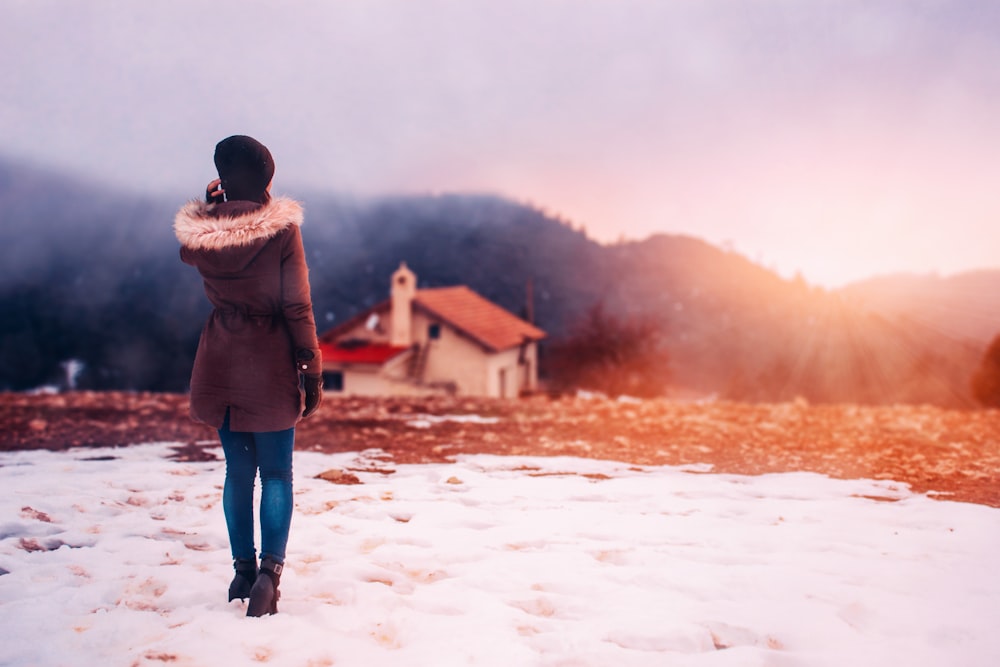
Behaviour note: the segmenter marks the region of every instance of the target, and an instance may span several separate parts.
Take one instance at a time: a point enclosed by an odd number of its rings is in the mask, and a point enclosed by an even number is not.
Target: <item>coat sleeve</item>
[[[282,309],[294,347],[297,365],[300,372],[309,375],[319,375],[323,367],[319,349],[308,278],[308,269],[300,231],[297,225],[292,225],[285,236],[282,254],[281,269],[282,293]]]

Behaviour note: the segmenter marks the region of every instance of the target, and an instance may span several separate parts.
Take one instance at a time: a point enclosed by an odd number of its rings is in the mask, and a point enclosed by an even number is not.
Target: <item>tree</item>
[[[974,398],[981,404],[987,407],[1000,407],[1000,335],[997,335],[987,349],[980,364],[972,380],[972,389]]]
[[[662,396],[669,382],[669,357],[663,345],[659,326],[653,320],[644,318],[619,319],[606,312],[601,303],[591,308],[584,320],[565,338],[550,345],[546,354],[548,379],[553,389],[559,391],[586,389],[598,391],[614,396],[627,395],[642,397]]]

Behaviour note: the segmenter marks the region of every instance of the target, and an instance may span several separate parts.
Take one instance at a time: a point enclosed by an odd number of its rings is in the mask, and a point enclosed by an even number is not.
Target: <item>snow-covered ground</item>
[[[314,477],[331,468],[372,467],[355,454],[296,453],[296,508],[278,616],[247,619],[241,602],[225,602],[231,570],[220,498],[224,464],[171,462],[168,443],[111,450],[0,454],[0,647],[1,665],[136,665],[447,666],[814,665],[983,666],[1000,664],[1000,574],[1000,511],[982,506],[932,500],[889,482],[835,480],[803,473],[751,477],[712,474],[701,468],[638,467],[583,459],[471,456],[450,464],[394,466],[396,473],[359,472],[363,485],[341,486]]]

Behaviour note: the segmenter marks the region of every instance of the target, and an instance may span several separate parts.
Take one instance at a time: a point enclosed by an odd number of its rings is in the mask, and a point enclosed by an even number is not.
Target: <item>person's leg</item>
[[[269,556],[279,563],[284,562],[293,508],[292,469],[292,460],[295,430],[293,428],[282,431],[255,434],[257,459],[261,480],[261,503],[260,510],[261,532],[261,557]]]
[[[254,543],[254,516],[253,497],[254,485],[257,472],[257,455],[254,434],[229,431],[229,417],[228,413],[219,434],[226,460],[226,473],[223,494],[223,504],[233,559],[256,560],[256,553]]]
[[[280,597],[279,587],[293,508],[292,477],[292,456],[294,441],[294,428],[283,431],[255,434],[258,467],[261,475],[261,557],[260,572],[250,592],[247,610],[247,616],[258,616],[277,613],[277,602]]]

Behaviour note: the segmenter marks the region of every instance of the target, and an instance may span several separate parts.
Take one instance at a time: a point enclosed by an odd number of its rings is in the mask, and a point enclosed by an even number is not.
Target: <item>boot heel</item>
[[[283,564],[266,556],[262,561],[257,578],[250,591],[247,612],[247,617],[257,617],[278,613],[277,602],[280,597],[279,587]]]

